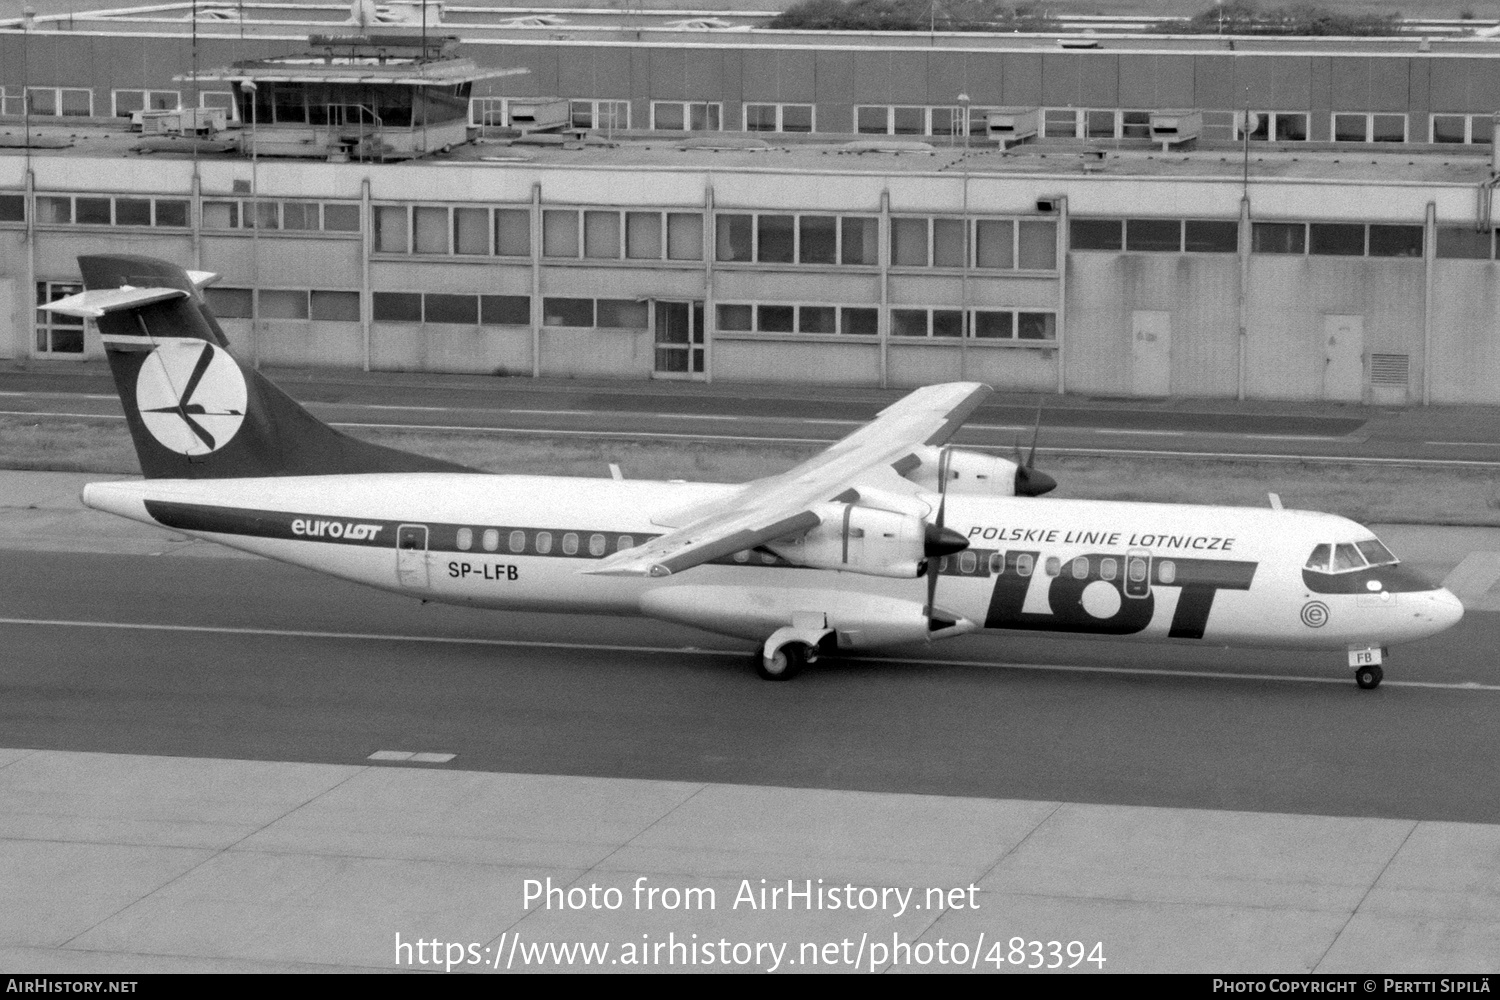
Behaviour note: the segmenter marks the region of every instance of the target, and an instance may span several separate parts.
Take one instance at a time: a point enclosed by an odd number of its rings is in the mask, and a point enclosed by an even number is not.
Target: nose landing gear
[[[1366,690],[1374,689],[1379,686],[1383,678],[1383,671],[1381,666],[1376,663],[1359,667],[1355,673],[1355,678],[1358,688]]]

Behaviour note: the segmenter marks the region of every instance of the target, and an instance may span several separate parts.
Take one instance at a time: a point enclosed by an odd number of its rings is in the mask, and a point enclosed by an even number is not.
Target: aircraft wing
[[[782,474],[753,481],[729,497],[678,513],[673,519],[681,526],[644,544],[616,553],[582,572],[589,574],[663,577],[735,552],[808,530],[822,522],[814,507],[825,502],[855,500],[862,485],[891,493],[893,482],[914,497],[917,489],[886,468],[903,462],[919,446],[938,446],[946,442],[993,390],[983,383],[951,383],[921,388],[881,411],[874,420],[821,453]]]

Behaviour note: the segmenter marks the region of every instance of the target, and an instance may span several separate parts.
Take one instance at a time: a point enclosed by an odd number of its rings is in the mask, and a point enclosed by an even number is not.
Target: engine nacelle
[[[939,491],[940,467],[947,473],[946,493],[956,495],[993,496],[1016,496],[1017,463],[1007,459],[982,453],[953,448],[944,449],[924,447],[915,451],[922,464],[906,474],[907,478],[933,491]]]
[[[812,568],[836,570],[891,578],[914,578],[922,575],[927,554],[927,524],[921,517],[847,504],[826,504],[816,509],[823,522],[796,539],[771,541],[765,545],[788,562]]]

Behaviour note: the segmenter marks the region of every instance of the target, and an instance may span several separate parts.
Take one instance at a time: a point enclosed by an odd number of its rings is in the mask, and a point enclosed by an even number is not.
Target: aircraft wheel
[[[757,651],[756,664],[756,672],[763,679],[773,681],[787,681],[796,676],[808,661],[808,647],[801,643],[792,642],[782,645],[770,659],[769,665],[763,654],[763,649]]]
[[[1383,678],[1383,671],[1380,665],[1369,665],[1361,668],[1356,671],[1355,677],[1357,685],[1360,689],[1373,689],[1379,686]]]

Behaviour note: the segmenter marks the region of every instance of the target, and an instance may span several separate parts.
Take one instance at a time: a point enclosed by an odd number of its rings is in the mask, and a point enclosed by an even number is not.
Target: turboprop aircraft
[[[86,506],[419,599],[500,609],[643,615],[759,642],[756,669],[766,679],[786,680],[821,653],[942,639],[981,630],[1336,651],[1346,654],[1361,689],[1379,685],[1386,647],[1432,635],[1460,621],[1463,607],[1452,594],[1409,571],[1364,526],[1330,514],[1279,509],[1043,499],[1055,482],[1025,462],[949,447],[947,441],[992,390],[978,382],[935,385],[916,390],[825,451],[781,474],[740,485],[487,474],[455,464],[362,442],[321,423],[254,370],[238,364],[199,290],[212,276],[150,258],[102,254],[78,259],[87,290],[41,308],[97,321],[145,479],[86,485]]]

